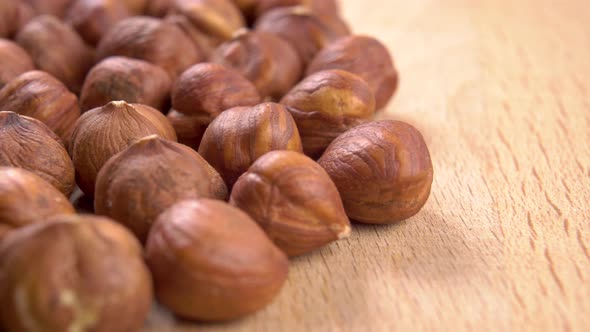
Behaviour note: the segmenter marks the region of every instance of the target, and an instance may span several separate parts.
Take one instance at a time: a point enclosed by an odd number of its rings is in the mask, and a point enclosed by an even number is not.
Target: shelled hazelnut
[[[86,77],[80,97],[80,105],[82,112],[104,105],[113,100],[123,100],[129,103],[139,103],[163,110],[168,100],[172,83],[168,73],[161,68],[146,61],[124,57],[114,56],[105,59],[93,67]]]
[[[91,67],[94,61],[94,55],[93,51],[71,27],[52,16],[42,15],[34,18],[21,29],[15,38],[18,44],[26,50],[31,56],[37,68],[51,74],[61,81],[74,93],[79,93],[86,74]]]
[[[10,112],[0,112],[0,166],[5,166],[22,168],[32,172],[51,184],[67,197],[73,192],[75,185],[75,173],[73,164],[60,138],[55,135],[48,127],[38,120]]]
[[[8,331],[81,331],[114,332],[137,331],[141,329],[150,310],[153,298],[153,288],[149,271],[142,259],[142,249],[132,235],[121,226],[108,219],[89,215],[62,215],[51,218],[45,223],[31,226],[11,233],[0,246],[0,325]]]
[[[299,6],[303,6],[307,8],[312,12],[316,14],[324,15],[329,16],[337,15],[341,12],[338,4],[336,0],[256,0],[256,16],[258,17],[271,10],[275,8],[284,7]]]
[[[19,30],[27,24],[31,19],[37,15],[35,11],[31,6],[31,5],[24,1],[20,1],[18,4],[18,28],[15,32]]]
[[[76,171],[76,181],[81,190],[88,196],[94,196],[95,184],[98,173],[102,167],[111,157],[125,149],[136,140],[149,135],[159,135],[166,139],[177,140],[174,130],[164,115],[158,111],[148,106],[139,104],[129,104],[123,101],[113,101],[102,107],[96,108],[83,114],[77,122],[71,138],[69,149]]]
[[[394,223],[412,217],[422,208],[428,199],[433,178],[433,168],[428,149],[421,134],[412,126],[401,121],[385,120],[360,125],[344,133],[331,143],[318,162],[328,173],[338,188],[347,213],[350,218],[360,222],[374,224],[385,224]]]
[[[121,223],[133,231],[140,241],[145,242],[149,231],[157,216],[177,202],[188,199],[209,198],[226,200],[228,196],[228,190],[220,175],[197,153],[187,146],[152,135],[142,138],[118,154],[112,157],[102,168],[97,177],[95,196],[95,210],[97,214],[108,216]]]
[[[22,74],[11,81],[0,90],[0,110],[13,112],[34,118],[44,123],[61,138],[66,146],[69,144],[70,136],[74,126],[80,115],[77,96],[72,93],[58,80],[46,72],[38,71],[30,71]]]
[[[342,38],[332,43],[319,52],[307,68],[307,75],[320,71],[330,69],[339,69],[351,72],[359,76],[365,80],[375,95],[377,110],[382,109],[389,101],[397,89],[398,83],[398,73],[394,66],[392,58],[386,47],[380,42],[373,37],[358,35],[355,35]]]
[[[302,75],[303,67],[298,55],[294,48],[284,40],[274,35],[259,31],[249,31],[244,29],[235,34],[232,39],[219,46],[212,55],[211,61],[235,69],[254,84],[263,98],[268,96],[278,100],[298,82]]]
[[[0,38],[6,38],[10,37],[18,30],[19,26],[19,0],[2,0],[0,3]]]
[[[327,173],[316,162],[302,154],[291,151],[272,151],[259,158],[236,182],[231,193],[230,203],[247,213],[262,227],[273,242],[289,256],[301,255],[321,247],[331,242],[348,236],[350,232],[350,224],[337,189]]]
[[[24,72],[34,70],[34,65],[32,60],[26,51],[17,44],[7,39],[0,39],[0,89],[6,84],[13,79]]]
[[[197,115],[193,116],[185,115],[173,109],[166,115],[172,125],[176,133],[179,143],[186,145],[197,151],[205,131],[210,121],[208,117],[204,117]]]
[[[184,201],[176,204],[159,216],[150,233],[146,248],[146,259],[154,278],[156,298],[165,306],[181,317],[209,321],[219,321],[237,318],[256,311],[269,304],[280,291],[288,273],[288,259],[269,239],[262,230],[247,214],[224,202],[205,199],[194,201]]]
[[[185,34],[192,42],[200,52],[203,59],[208,59],[213,51],[219,43],[216,39],[211,37],[194,26],[186,16],[178,14],[170,14],[165,17],[166,21],[176,25],[176,26],[182,30]]]
[[[132,14],[137,15],[141,15],[145,12],[149,0],[118,0],[125,4],[126,6]]]
[[[67,10],[76,0],[19,0],[31,6],[36,15],[49,15],[62,19],[65,15]]]
[[[91,45],[96,45],[111,26],[117,22],[132,15],[130,10],[127,5],[119,0],[76,0],[69,9],[66,15],[65,22],[73,26],[83,39]]]
[[[252,107],[238,107],[230,109],[220,114],[206,129],[199,148],[199,152],[221,175],[230,189],[239,176],[248,170],[254,161],[266,153],[275,150],[290,150],[298,152],[302,151],[301,141],[297,127],[291,115],[283,106],[273,103],[265,103]]]
[[[131,17],[118,22],[106,33],[97,46],[97,58],[101,60],[113,55],[125,56],[150,62],[165,69],[171,77],[175,78],[187,68],[194,64],[204,60],[202,53],[182,29],[172,22],[150,17]]]
[[[43,223],[53,216],[64,214],[71,214],[75,213],[74,208],[65,196],[56,188],[35,174],[21,168],[7,167],[0,166],[0,243],[4,243],[4,239],[12,230],[35,223]],[[0,287],[5,284],[0,281]]]
[[[174,0],[147,0],[147,2],[145,10],[145,14],[156,17],[164,17],[170,10],[174,4]]]

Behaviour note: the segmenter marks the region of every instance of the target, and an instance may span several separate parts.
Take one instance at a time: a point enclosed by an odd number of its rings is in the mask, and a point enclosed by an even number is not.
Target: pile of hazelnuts
[[[374,38],[353,34],[341,17],[336,0],[0,0],[0,278],[0,331],[135,331],[142,328],[154,299],[178,316],[198,321],[223,321],[241,317],[267,306],[278,294],[288,275],[288,257],[303,255],[351,234],[351,223],[390,224],[415,216],[428,199],[433,178],[432,162],[422,135],[409,124],[394,120],[374,121],[375,114],[384,108],[396,91],[399,77],[387,48]],[[78,214],[85,201],[94,206],[85,214]]]

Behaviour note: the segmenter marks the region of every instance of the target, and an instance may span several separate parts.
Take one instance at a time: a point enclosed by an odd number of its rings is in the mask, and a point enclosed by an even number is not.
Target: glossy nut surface
[[[66,15],[65,20],[68,24],[72,25],[85,41],[91,45],[96,45],[108,30],[113,25],[119,21],[132,15],[130,9],[121,0],[76,0],[69,9]]]
[[[256,311],[270,303],[279,292],[287,277],[288,269],[288,259],[268,238],[262,230],[247,214],[228,204],[220,201],[203,199],[201,200],[180,202],[161,214],[150,233],[146,249],[146,259],[154,278],[156,295],[160,303],[182,317],[201,320],[212,321],[234,319]]]
[[[325,170],[311,159],[300,153],[289,151],[274,151],[266,154],[257,160],[236,182],[231,193],[230,203],[247,213],[262,227],[273,242],[290,257],[307,253],[334,241],[348,236],[350,232],[350,224],[337,189]]]
[[[32,59],[24,49],[17,44],[7,39],[0,39],[0,89],[9,82],[23,73],[29,71],[34,70],[34,65]]]
[[[179,143],[186,145],[197,151],[205,131],[210,121],[208,116],[203,117],[198,115],[193,116],[185,115],[173,109],[166,115],[172,125],[176,133]]]
[[[433,168],[428,149],[421,134],[412,126],[401,121],[385,120],[360,125],[339,136],[327,149],[318,162],[328,173],[338,188],[348,215],[353,220],[373,224],[389,224],[409,218],[417,213],[424,205],[428,199],[433,178]]]

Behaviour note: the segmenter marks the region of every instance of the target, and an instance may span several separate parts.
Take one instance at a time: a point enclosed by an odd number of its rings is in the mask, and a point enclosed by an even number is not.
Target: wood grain
[[[357,32],[379,36],[393,51],[401,74],[401,89],[383,117],[407,120],[421,129],[427,139],[435,166],[435,180],[431,198],[420,215],[397,225],[384,227],[355,225],[352,237],[293,262],[288,282],[273,305],[247,319],[220,325],[176,323],[166,314],[154,315],[147,331],[402,331],[406,330],[483,331],[529,330],[566,331],[590,331],[590,84],[590,3],[585,0],[518,0],[450,0],[444,1],[344,0],[345,14]]]

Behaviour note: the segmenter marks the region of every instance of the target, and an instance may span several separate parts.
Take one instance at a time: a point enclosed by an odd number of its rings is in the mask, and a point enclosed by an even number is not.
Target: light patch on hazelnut
[[[33,331],[43,331],[41,324],[35,320],[34,315],[29,311],[31,307],[27,294],[26,287],[25,285],[20,285],[16,290],[14,294],[14,299],[16,306],[16,310],[19,316],[19,320],[23,323],[26,330]]]
[[[347,238],[350,236],[351,232],[351,228],[349,225],[345,225],[345,226],[337,235],[337,236],[339,240],[342,239]],[[338,225],[333,225],[336,226]]]
[[[116,107],[122,107],[126,105],[126,102],[124,101],[112,101],[111,104]]]
[[[60,303],[66,306],[71,308],[74,312],[74,319],[68,328],[67,332],[83,332],[89,330],[97,321],[98,316],[96,308],[89,308],[84,306],[78,298],[75,292],[71,290],[67,289],[60,293]]]

